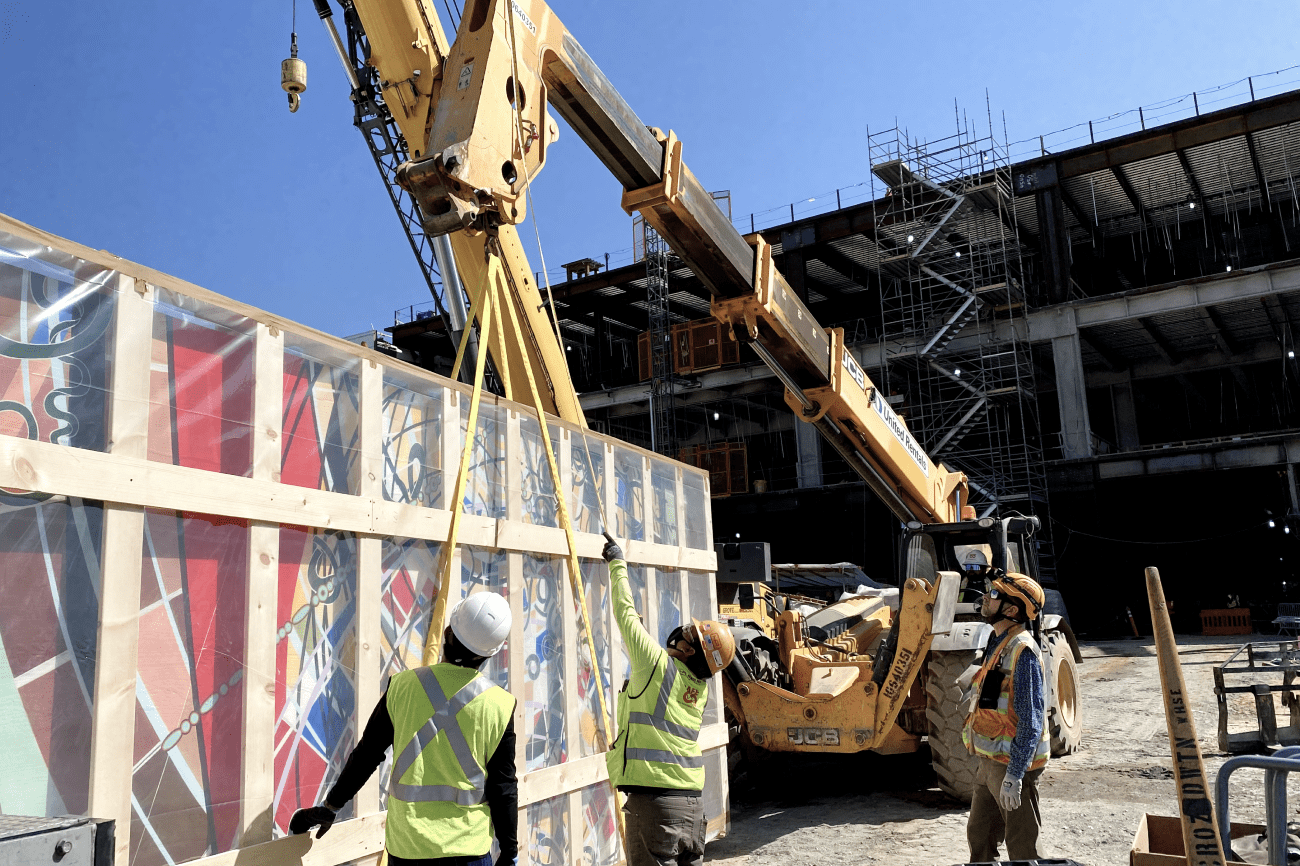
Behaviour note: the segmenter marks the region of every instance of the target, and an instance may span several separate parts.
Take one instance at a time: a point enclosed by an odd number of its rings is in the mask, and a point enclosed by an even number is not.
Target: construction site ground
[[[967,863],[969,855],[965,839],[967,807],[941,794],[928,767],[928,751],[909,756],[777,757],[754,768],[734,784],[730,835],[709,845],[707,862],[741,866],[776,863],[804,866],[881,863],[893,866],[938,866]],[[1085,711],[1083,744],[1078,753],[1050,761],[1040,783],[1043,830],[1040,840],[1040,857],[1072,859],[1083,864],[1126,864],[1141,814],[1178,815],[1171,760],[1154,645],[1146,638],[1083,644],[1080,670],[1082,703]],[[1177,635],[1180,659],[1193,704],[1195,722],[1210,781],[1227,757],[1217,746],[1217,717],[1212,671],[1244,642],[1278,640],[1269,636],[1216,637]],[[1234,822],[1264,823],[1263,771],[1242,769],[1232,775],[1230,815]],[[1232,695],[1230,730],[1236,732],[1257,728],[1253,697]],[[1278,700],[1278,725],[1287,725],[1288,717]],[[1297,804],[1296,781],[1291,784],[1291,808]]]

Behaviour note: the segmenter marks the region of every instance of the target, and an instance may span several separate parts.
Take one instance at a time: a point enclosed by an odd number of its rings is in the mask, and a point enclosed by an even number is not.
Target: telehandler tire
[[[977,757],[968,753],[962,742],[962,732],[965,721],[960,710],[961,690],[957,683],[958,678],[980,655],[976,650],[931,653],[927,665],[927,716],[932,766],[937,777],[939,786],[945,793],[965,803],[969,803],[973,795],[978,764]]]
[[[1049,732],[1051,756],[1058,757],[1074,753],[1079,748],[1082,738],[1082,705],[1079,697],[1077,664],[1067,637],[1058,630],[1045,634],[1048,651],[1044,660],[1051,675],[1052,686],[1049,700],[1047,724]]]

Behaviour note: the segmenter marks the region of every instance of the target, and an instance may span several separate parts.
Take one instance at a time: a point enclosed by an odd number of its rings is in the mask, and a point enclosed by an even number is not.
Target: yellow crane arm
[[[639,211],[701,279],[713,295],[713,313],[738,339],[749,343],[784,383],[787,401],[802,420],[814,424],[899,519],[943,524],[960,520],[968,489],[965,475],[932,462],[845,346],[843,330],[822,328],[772,264],[771,248],[758,236],[742,237],[682,161],[683,142],[645,126],[543,0],[469,0],[454,43],[443,54],[438,31],[428,38],[430,118],[411,117],[407,140],[425,143],[398,172],[399,182],[418,199],[429,235],[451,234],[467,287],[475,286],[474,262],[484,262],[482,237],[502,237],[502,248],[518,244],[509,228],[525,219],[528,187],[542,169],[558,133],[547,106],[561,115],[622,184],[624,210]],[[542,310],[522,253],[505,262],[505,277],[514,283],[527,339],[505,340],[501,351],[531,350],[547,372],[553,400],[565,409],[573,395],[564,355]],[[354,0],[358,8],[405,10],[405,26],[423,27],[421,0]],[[411,79],[406,58],[389,72],[387,50],[372,38],[372,56],[387,81]],[[509,357],[497,359],[498,366],[511,367]]]

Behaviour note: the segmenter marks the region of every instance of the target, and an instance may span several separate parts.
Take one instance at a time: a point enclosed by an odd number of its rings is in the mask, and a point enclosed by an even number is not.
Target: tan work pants
[[[985,863],[999,860],[999,843],[1005,838],[1008,859],[1014,861],[1039,859],[1037,844],[1041,823],[1037,785],[1042,770],[1027,772],[1023,780],[1021,806],[1010,812],[1005,811],[998,805],[997,796],[1005,775],[1006,765],[981,755],[976,776],[976,781],[967,828],[967,834],[970,851],[970,863]]]

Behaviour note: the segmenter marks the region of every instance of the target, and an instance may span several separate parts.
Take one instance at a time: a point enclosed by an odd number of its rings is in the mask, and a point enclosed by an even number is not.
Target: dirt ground
[[[731,833],[707,847],[707,862],[737,866],[778,863],[805,866],[878,863],[893,866],[949,866],[969,861],[965,837],[966,808],[940,793],[928,768],[928,752],[913,756],[806,759],[775,758],[740,781],[732,795]],[[1084,741],[1078,753],[1050,761],[1040,784],[1044,828],[1040,841],[1040,857],[1072,859],[1088,866],[1127,864],[1140,814],[1178,815],[1154,645],[1150,638],[1085,644],[1079,673],[1084,714]],[[1178,635],[1180,658],[1193,705],[1194,718],[1210,781],[1228,756],[1219,751],[1212,669],[1245,642],[1276,640],[1267,636],[1217,637]],[[1242,769],[1233,773],[1229,814],[1234,822],[1264,823],[1263,771]],[[1257,728],[1253,697],[1232,695],[1230,730],[1236,732]],[[1290,804],[1296,805],[1298,780],[1291,785]],[[1289,724],[1279,700],[1278,725]]]

